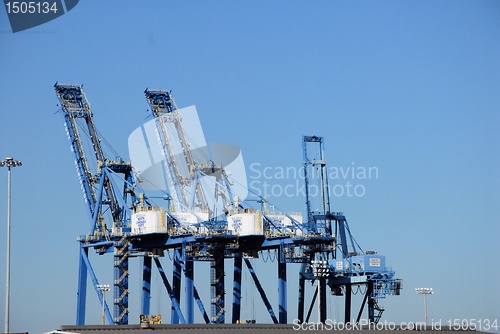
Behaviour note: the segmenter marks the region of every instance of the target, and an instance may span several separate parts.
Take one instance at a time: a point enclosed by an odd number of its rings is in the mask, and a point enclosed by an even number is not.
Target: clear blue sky
[[[327,162],[335,167],[377,167],[378,177],[337,179],[331,182],[341,185],[349,181],[364,188],[364,196],[333,196],[332,207],[346,214],[355,237],[365,250],[378,250],[404,281],[403,295],[382,301],[387,310],[383,319],[395,322],[423,320],[423,300],[415,294],[415,287],[433,287],[436,293],[429,298],[429,319],[498,319],[500,260],[497,241],[500,234],[500,156],[500,1],[259,1],[81,1],[72,11],[49,23],[13,35],[3,6],[0,11],[0,159],[10,155],[23,161],[23,167],[13,170],[13,200],[11,330],[39,333],[75,322],[78,246],[76,236],[86,233],[88,224],[80,188],[53,87],[55,82],[83,84],[94,111],[97,128],[126,160],[128,135],[148,117],[144,88],[172,89],[179,107],[196,104],[208,142],[231,142],[241,147],[250,180],[266,167],[273,171],[280,167],[299,167],[302,161],[301,136],[315,134],[325,137]],[[6,168],[0,174],[0,287],[5,285]],[[282,195],[270,199],[278,206],[289,211],[305,211],[304,197]],[[94,259],[103,284],[112,280],[112,258]],[[88,292],[88,323],[100,323],[100,313],[95,294]],[[296,317],[296,298],[292,297],[298,277],[289,269],[289,319]],[[139,295],[131,291],[131,322],[137,322]],[[266,287],[270,294],[277,287],[271,270],[267,270]],[[153,302],[152,311],[160,310],[168,318],[168,302]],[[268,315],[261,312],[260,300],[256,300],[258,322],[270,322]],[[4,289],[0,290],[0,325],[3,330]],[[279,185],[295,184],[295,179],[274,177]],[[139,276],[139,260],[131,263],[132,276]],[[131,288],[138,291],[137,278],[131,278]],[[266,264],[257,263],[257,270],[265,271]]]

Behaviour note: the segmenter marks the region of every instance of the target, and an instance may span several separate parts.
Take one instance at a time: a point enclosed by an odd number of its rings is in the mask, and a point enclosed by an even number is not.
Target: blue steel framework
[[[327,314],[326,303],[326,286],[330,287],[332,295],[345,296],[344,322],[352,322],[351,314],[352,302],[352,287],[366,285],[365,295],[355,322],[359,322],[366,304],[368,304],[368,318],[370,322],[377,323],[385,310],[379,306],[378,300],[389,295],[399,295],[402,284],[402,280],[394,278],[395,272],[385,267],[385,257],[372,252],[363,252],[351,234],[348,223],[343,213],[330,211],[329,191],[326,162],[324,158],[324,138],[317,136],[303,136],[303,153],[306,195],[306,203],[309,227],[317,232],[336,236],[336,247],[319,251],[311,262],[301,267],[299,277],[298,320],[308,322],[314,302],[318,297],[319,309],[319,321],[324,322]],[[305,280],[318,280],[317,288],[314,294],[306,319],[304,320]],[[313,210],[311,203],[311,180],[317,181],[321,190],[319,198],[320,209]]]
[[[311,210],[309,184],[312,175],[306,174],[306,199],[308,219],[303,225],[288,215],[295,226],[291,229],[281,229],[278,222],[264,212],[263,217],[268,228],[265,234],[254,236],[238,236],[227,232],[227,222],[214,217],[202,224],[208,228],[208,233],[199,234],[176,228],[178,223],[174,215],[168,212],[170,228],[168,233],[155,233],[137,236],[130,234],[131,215],[137,207],[151,205],[137,187],[132,167],[129,162],[109,160],[105,157],[94,125],[90,107],[81,85],[66,85],[55,83],[55,90],[59,99],[67,133],[71,146],[90,221],[90,233],[80,237],[80,266],[79,270],[76,325],[85,324],[87,275],[89,275],[101,304],[103,296],[97,288],[98,282],[89,259],[88,249],[93,247],[99,255],[114,253],[114,312],[112,316],[105,302],[105,312],[108,323],[128,324],[128,262],[131,257],[143,257],[141,314],[146,315],[150,313],[151,279],[154,263],[171,301],[171,323],[194,323],[195,303],[206,323],[225,323],[224,259],[234,259],[234,268],[232,302],[232,323],[240,322],[243,261],[248,270],[273,323],[288,323],[287,298],[287,263],[300,263],[298,317],[300,321],[308,321],[317,295],[319,295],[320,322],[326,320],[326,287],[329,286],[335,295],[345,294],[346,305],[345,322],[350,321],[351,298],[350,293],[353,285],[367,285],[367,290],[356,321],[361,319],[364,306],[367,302],[369,319],[374,322],[378,321],[383,310],[378,307],[377,300],[389,294],[399,294],[402,282],[394,278],[394,272],[385,269],[385,258],[367,253],[359,254],[345,218],[341,213],[330,213],[326,167],[323,155],[323,137],[303,137],[304,165],[306,172],[313,168],[320,170],[322,212]],[[249,260],[265,250],[276,250],[278,254],[278,317],[275,312]],[[211,315],[209,316],[194,284],[195,261],[211,261]],[[174,250],[172,285],[167,277],[159,259],[165,250]],[[305,293],[305,284],[307,280],[318,283],[306,319],[304,319]],[[308,144],[319,144],[319,158],[311,158],[307,149]],[[219,167],[219,180],[230,194],[229,183],[223,169]],[[184,313],[181,308],[181,279],[185,279]],[[84,152],[84,137],[90,138],[92,153]],[[183,196],[181,184],[173,182],[178,197]],[[112,228],[106,226],[104,214],[111,216]],[[149,103],[152,91],[146,90],[146,96]],[[357,264],[368,260],[373,266]],[[176,109],[175,103],[166,104],[172,110]],[[198,202],[203,203],[204,197],[198,193]],[[172,173],[176,172],[171,160]],[[351,243],[352,251],[348,247],[348,239]],[[260,197],[261,204],[266,201]]]
[[[98,281],[90,262],[87,249],[93,248],[100,254],[114,252],[114,318],[112,318],[107,304],[105,304],[105,313],[109,323],[124,324],[128,323],[128,276],[129,242],[126,236],[132,208],[137,202],[134,190],[135,181],[131,164],[123,161],[113,161],[106,158],[103,153],[101,142],[94,124],[90,105],[81,86],[56,84],[55,89],[59,99],[67,135],[75,158],[75,165],[84,197],[90,222],[89,234],[79,237],[80,247],[80,260],[78,280],[77,324],[85,324],[87,276],[90,276],[101,304],[103,300],[102,292],[97,289]],[[90,138],[91,153],[85,151],[83,138]],[[111,228],[105,224],[104,216],[108,211],[111,215],[112,223]],[[121,188],[117,185],[121,181]]]

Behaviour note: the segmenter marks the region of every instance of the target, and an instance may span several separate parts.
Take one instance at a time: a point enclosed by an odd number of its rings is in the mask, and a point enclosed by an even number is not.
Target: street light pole
[[[432,294],[434,293],[432,288],[416,288],[416,293],[419,294],[423,294],[424,298],[424,318],[426,326],[428,325],[427,310],[427,295]]]
[[[102,325],[106,324],[105,323],[105,293],[110,290],[110,286],[109,285],[99,284],[98,283],[97,288],[102,294]]]
[[[7,248],[6,271],[6,290],[5,313],[5,333],[9,333],[10,303],[10,245],[11,223],[11,167],[22,166],[21,161],[14,160],[12,157],[8,157],[0,161],[0,167],[7,166],[8,170],[8,175],[7,190],[8,194],[7,207]]]

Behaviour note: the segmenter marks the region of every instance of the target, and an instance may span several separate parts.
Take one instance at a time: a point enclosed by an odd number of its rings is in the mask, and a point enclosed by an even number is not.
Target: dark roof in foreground
[[[394,331],[402,331],[409,332],[408,328],[394,327],[389,327],[369,328],[366,326],[360,326],[341,329],[341,323],[338,328],[327,324],[310,323],[301,325],[297,324],[248,324],[194,324],[176,325],[168,324],[143,326],[137,325],[96,325],[74,326],[61,326],[61,330],[49,333],[56,333],[109,334],[112,332],[125,332],[128,334],[213,334],[223,333],[240,334],[291,334],[325,332],[329,332],[333,330],[354,333],[368,333],[375,332],[378,334],[390,333],[394,334]],[[458,332],[444,326],[440,329],[423,328],[416,326],[414,331],[420,334],[432,332],[442,334]],[[460,334],[467,333],[482,333],[478,331],[466,330],[461,330]]]

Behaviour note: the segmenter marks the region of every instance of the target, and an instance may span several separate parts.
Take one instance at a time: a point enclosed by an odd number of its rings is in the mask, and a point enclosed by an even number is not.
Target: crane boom
[[[183,211],[196,207],[204,211],[209,211],[207,200],[202,187],[196,175],[198,171],[199,164],[194,158],[185,132],[183,128],[179,110],[172,96],[170,91],[145,89],[146,98],[150,106],[152,114],[155,119],[157,129],[161,146],[165,156],[165,161],[171,194],[175,199],[177,209]],[[179,162],[176,156],[173,146],[173,141],[167,127],[167,123],[172,123],[176,131],[177,139],[181,146],[184,161]],[[180,163],[185,164],[188,170],[189,176],[185,176],[181,171]],[[195,182],[194,187],[193,201],[189,200],[188,190]]]
[[[84,200],[87,205],[90,217],[93,217],[95,208],[96,199],[95,188],[95,179],[92,174],[87,160],[78,128],[76,122],[76,118],[85,118],[88,124],[91,119],[91,113],[89,104],[80,86],[62,85],[55,83],[56,93],[59,99],[64,116],[66,132],[71,145],[71,149],[75,156],[75,165],[84,196]]]
[[[75,155],[75,162],[82,187],[85,201],[88,205],[90,215],[93,219],[97,218],[99,207],[99,201],[95,190],[100,179],[100,175],[102,170],[102,165],[106,162],[98,134],[93,121],[93,115],[88,101],[81,85],[67,85],[55,83],[56,93],[59,99],[64,116],[66,129],[72,145],[72,149]],[[83,119],[86,126],[87,134],[91,140],[94,155],[98,165],[96,171],[92,172],[87,158],[85,154],[82,138],[77,122],[78,119]],[[120,222],[121,209],[112,188],[109,178],[103,178],[103,183],[110,209],[115,224]],[[101,228],[101,226],[96,226],[93,228]],[[101,229],[101,234],[105,231]]]

